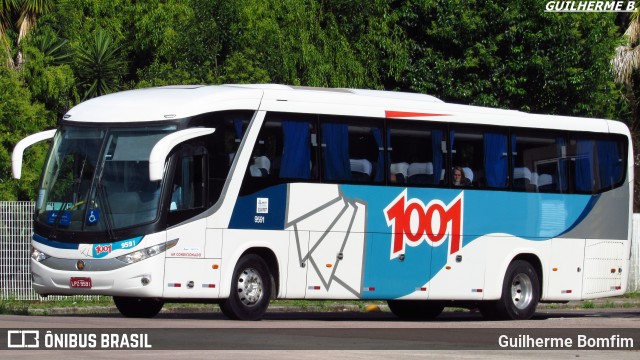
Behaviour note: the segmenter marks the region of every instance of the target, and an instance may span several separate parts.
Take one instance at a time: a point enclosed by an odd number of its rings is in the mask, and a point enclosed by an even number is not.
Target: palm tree
[[[8,59],[8,65],[13,67],[13,60],[11,56],[10,43],[7,33],[8,30],[13,28],[13,15],[18,5],[18,0],[0,0],[0,41]]]
[[[7,60],[8,65],[13,68],[17,67],[21,67],[24,61],[22,53],[19,48],[20,43],[35,26],[37,18],[42,15],[51,10],[52,6],[53,0],[0,0],[0,40],[6,52]],[[10,39],[8,32],[14,30],[17,34],[15,41]],[[15,46],[17,53],[16,59],[13,58],[11,47]]]
[[[29,31],[35,27],[36,23],[37,17],[51,10],[52,6],[52,0],[23,0],[21,9],[20,10],[20,17],[18,21],[19,33],[17,43],[19,44],[22,39],[26,36]],[[7,0],[10,1],[17,1],[15,0]]]
[[[45,56],[47,60],[47,64],[54,65],[54,66],[66,64],[70,64],[72,59],[73,54],[70,48],[68,40],[58,38],[57,36],[50,32],[46,32],[41,36],[37,37],[34,42],[35,47],[41,51]]]
[[[626,43],[616,48],[616,53],[611,62],[616,82],[624,86],[623,95],[628,101],[632,116],[629,126],[633,140],[635,157],[634,161],[636,169],[640,164],[640,149],[639,145],[640,135],[639,131],[640,121],[639,117],[640,113],[640,104],[638,101],[638,96],[640,92],[638,81],[640,66],[640,8],[630,16],[628,27],[624,34]],[[640,182],[637,175],[635,179],[634,196],[634,212],[640,211]]]
[[[623,85],[625,88],[624,95],[629,102],[632,112],[632,126],[637,128],[638,118],[638,100],[636,94],[635,78],[637,70],[640,70],[640,8],[630,16],[628,27],[624,34],[626,42],[627,43],[616,48],[616,53],[611,62],[615,78],[616,83]]]
[[[112,92],[118,88],[123,72],[126,71],[126,62],[121,59],[118,55],[120,48],[114,44],[108,33],[102,29],[98,29],[93,39],[85,44],[76,51],[76,63],[77,67],[76,72],[80,84],[85,90],[84,99],[90,98],[106,94]]]

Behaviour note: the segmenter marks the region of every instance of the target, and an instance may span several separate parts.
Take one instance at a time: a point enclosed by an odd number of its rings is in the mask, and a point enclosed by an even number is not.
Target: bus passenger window
[[[329,181],[338,180],[351,180],[351,167],[349,159],[349,146],[348,125],[336,123],[324,123],[321,125],[322,137],[322,149],[323,169],[324,179]]]
[[[508,184],[508,154],[507,137],[506,133],[497,132],[496,130],[484,131],[468,129],[452,129],[450,132],[450,140],[451,166],[455,167],[458,166],[463,169],[465,177],[471,182],[471,186],[477,187],[496,188],[505,188]]]
[[[252,161],[249,165],[249,175],[254,178],[271,178],[273,182],[283,179],[311,180],[314,161],[311,138],[312,124],[307,115],[270,113],[267,118],[260,132],[252,154]]]
[[[251,159],[248,165],[240,192],[242,196],[254,193],[263,189],[290,181],[314,181],[317,177],[317,171],[314,172],[317,157],[316,153],[314,129],[314,121],[315,117],[307,114],[297,114],[269,112],[266,117],[254,146]]]
[[[382,125],[369,119],[337,117],[326,116],[321,118],[321,142],[323,170],[323,177],[325,181],[347,181],[357,183],[384,183],[385,171],[385,156]]]
[[[312,178],[312,168],[313,164],[311,146],[311,124],[307,121],[287,120],[282,120],[282,150],[279,173],[279,178],[296,179],[303,179],[307,180]]]
[[[603,138],[591,138],[577,137],[570,140],[571,168],[571,172],[575,191],[579,193],[597,193],[612,188],[617,185],[623,180],[622,178],[624,162],[620,143],[616,141]]]
[[[389,168],[389,179],[391,184],[418,186],[438,186],[445,183],[445,162],[444,131],[429,124],[410,122],[395,122],[389,125],[388,151],[391,164]]]
[[[516,129],[512,133],[511,138],[512,150],[512,164],[513,168],[512,185],[514,190],[546,192],[566,192],[566,160],[562,153],[566,154],[565,138],[558,134]]]
[[[598,172],[600,183],[599,190],[602,191],[613,188],[623,181],[624,167],[623,144],[621,141],[611,140],[597,140],[596,145]]]

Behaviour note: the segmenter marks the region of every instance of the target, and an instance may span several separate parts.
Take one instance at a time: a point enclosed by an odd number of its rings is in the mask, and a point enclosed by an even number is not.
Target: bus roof
[[[612,132],[629,134],[628,129],[624,124],[609,120],[548,115],[531,114],[517,111],[446,103],[431,95],[386,91],[355,89],[303,87],[272,84],[250,84],[246,85],[202,85],[168,86],[125,91],[98,97],[84,102],[72,108],[63,118],[68,121],[103,123],[124,123],[154,121],[182,118],[215,111],[230,110],[257,110],[327,114],[351,116],[440,121],[460,123],[495,125],[598,132]]]

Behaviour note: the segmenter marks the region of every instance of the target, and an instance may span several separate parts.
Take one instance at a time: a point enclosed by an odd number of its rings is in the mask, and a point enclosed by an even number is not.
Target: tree
[[[445,101],[513,109],[540,113],[598,117],[618,117],[620,101],[610,74],[609,59],[617,42],[615,15],[607,13],[581,14],[543,12],[545,0],[518,1],[514,0],[467,1],[463,7],[457,1],[429,0],[420,2],[406,1],[396,5],[402,14],[401,21],[413,44],[412,63],[404,82],[404,86],[415,91],[429,93],[440,97]]]
[[[52,111],[51,123],[62,117],[71,106],[79,101],[79,97],[76,88],[76,80],[71,67],[73,52],[67,40],[58,38],[50,29],[41,28],[42,31],[37,31],[22,45],[26,56],[30,60],[23,66],[22,76],[31,93],[33,99],[45,105],[47,109]]]
[[[408,48],[400,27],[396,23],[390,2],[382,0],[362,1],[269,0],[265,1],[249,0],[241,2],[226,0],[219,3],[216,10],[225,15],[219,17],[217,24],[222,33],[221,62],[236,61],[240,55],[246,59],[250,51],[256,66],[265,71],[273,82],[297,85],[339,87],[382,88],[384,84],[393,84],[408,63]]]
[[[120,58],[119,53],[120,48],[114,44],[108,33],[104,30],[98,29],[95,33],[94,37],[85,43],[81,47],[76,50],[77,63],[76,64],[76,73],[78,77],[79,83],[84,93],[83,99],[86,99],[110,93],[118,89],[121,82],[121,74],[125,73],[126,62]]]
[[[6,50],[7,58],[7,62],[11,68],[21,68],[24,62],[23,53],[20,48],[20,44],[27,35],[36,25],[37,18],[51,10],[53,1],[51,0],[0,0],[0,39]],[[15,59],[12,54],[13,52],[17,53]],[[15,45],[15,50],[10,48]]]
[[[640,157],[639,153],[640,149],[640,101],[640,75],[638,70],[640,70],[640,10],[636,10],[629,18],[627,28],[623,35],[625,43],[617,47],[615,55],[611,61],[612,68],[615,76],[615,81],[623,86],[622,94],[625,96],[631,111],[631,118],[629,124],[634,146],[636,176],[635,177],[634,212],[640,211],[640,174],[638,170],[640,167]]]
[[[50,114],[42,105],[31,101],[31,95],[20,79],[19,74],[3,65],[0,65],[0,200],[26,200],[35,199],[35,192],[36,184],[39,178],[39,172],[31,169],[41,169],[46,151],[46,145],[30,148],[25,154],[25,162],[24,167],[23,178],[19,181],[12,179],[11,170],[11,153],[16,143],[27,135],[44,130],[50,125]]]
[[[640,10],[636,10],[629,19],[628,27],[624,33],[625,44],[618,46],[614,57],[611,62],[616,82],[624,86],[624,94],[631,107],[632,115],[631,123],[633,132],[637,134],[638,128],[639,105],[638,100],[638,70],[640,70]]]

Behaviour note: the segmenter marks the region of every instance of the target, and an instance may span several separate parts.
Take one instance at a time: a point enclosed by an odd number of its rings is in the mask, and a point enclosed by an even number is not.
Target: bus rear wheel
[[[523,320],[530,319],[535,312],[540,296],[540,286],[538,274],[532,265],[528,262],[524,260],[516,260],[509,265],[504,278],[501,298],[496,302],[488,302],[481,305],[480,310],[484,317],[491,319],[514,320]]]
[[[233,273],[230,296],[220,304],[222,313],[231,319],[238,320],[258,320],[262,318],[268,307],[271,295],[271,278],[266,264],[262,258],[254,254],[250,254],[243,257],[239,260]]]
[[[124,297],[114,296],[113,299],[116,306],[119,311],[123,316],[133,318],[151,318],[157,315],[163,307],[164,303],[162,300],[151,298],[146,298]]]
[[[418,300],[388,300],[387,302],[390,310],[395,315],[401,318],[416,319],[420,319],[425,320],[434,319],[442,313],[444,306],[440,303],[432,301]]]

